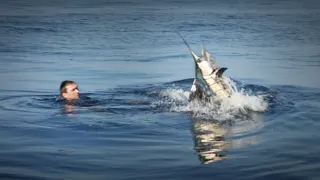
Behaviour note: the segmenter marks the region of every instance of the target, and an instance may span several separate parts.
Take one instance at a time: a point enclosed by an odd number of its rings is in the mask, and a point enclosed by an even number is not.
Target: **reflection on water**
[[[60,108],[60,113],[64,114],[68,116],[74,116],[78,114],[89,113],[106,113],[117,114],[125,112],[141,110],[144,109],[141,107],[148,105],[149,103],[150,102],[139,100],[130,100],[123,98],[124,96],[120,98],[105,98],[104,96],[103,98],[104,94],[89,94],[85,95],[81,95],[80,99],[72,101],[68,101],[68,102],[62,99],[58,98],[56,101],[57,105],[58,103]],[[87,96],[90,95],[92,96]]]
[[[69,116],[75,116],[76,115],[75,110],[75,106],[71,104],[64,104],[66,105],[62,106],[63,107],[62,110],[63,113]]]
[[[246,147],[250,145],[259,143],[260,141],[259,133],[255,133],[263,127],[262,113],[248,112],[248,114],[238,114],[238,119],[222,121],[212,120],[214,119],[194,118],[192,120],[192,126],[191,131],[193,136],[194,144],[194,149],[196,150],[199,159],[201,163],[206,164],[213,163],[227,158],[227,152],[232,148],[242,148]]]
[[[75,113],[81,109],[79,108],[88,108],[88,107],[96,109],[99,108],[96,106],[103,105],[105,102],[105,100],[100,100],[91,98],[87,96],[81,96],[80,99],[75,100],[71,101],[66,101],[60,98],[59,98],[55,101],[61,105],[61,110],[63,114],[69,115],[73,116],[77,114]],[[105,107],[104,110],[105,112]]]
[[[218,122],[210,120],[196,119],[194,119],[192,123],[192,132],[194,140],[194,149],[197,151],[199,159],[202,163],[206,164],[221,160],[225,158],[227,158],[226,157],[224,153],[226,151],[230,148],[228,140],[226,140],[226,137],[231,134],[230,129],[231,128],[226,128],[222,127],[223,125]]]

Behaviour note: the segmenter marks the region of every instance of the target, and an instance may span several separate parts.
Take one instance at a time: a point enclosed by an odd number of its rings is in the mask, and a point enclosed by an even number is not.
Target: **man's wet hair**
[[[75,82],[71,80],[65,80],[61,82],[60,87],[60,94],[67,92],[66,91],[66,86],[70,84],[74,84]]]

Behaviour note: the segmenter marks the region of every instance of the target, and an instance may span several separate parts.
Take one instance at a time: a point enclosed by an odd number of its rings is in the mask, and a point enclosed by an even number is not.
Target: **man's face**
[[[62,93],[63,98],[67,100],[74,100],[79,99],[79,94],[78,85],[74,83],[66,85],[66,92]]]

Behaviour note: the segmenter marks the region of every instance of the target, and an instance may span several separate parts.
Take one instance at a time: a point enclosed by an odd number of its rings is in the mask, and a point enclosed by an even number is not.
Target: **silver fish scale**
[[[203,76],[203,78],[210,90],[217,96],[221,98],[227,98],[231,96],[231,92],[228,87],[225,83],[221,78],[217,78],[215,74],[212,74],[208,76]]]

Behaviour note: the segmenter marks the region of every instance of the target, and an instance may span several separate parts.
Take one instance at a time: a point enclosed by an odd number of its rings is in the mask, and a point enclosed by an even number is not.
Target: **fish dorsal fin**
[[[222,75],[228,68],[224,67],[217,69],[215,73],[217,77],[221,77]]]
[[[202,56],[205,57],[206,60],[210,61],[212,56],[211,55],[205,48],[203,44],[202,47]]]
[[[205,51],[204,42],[202,40],[202,45],[201,50],[202,56],[205,56]]]
[[[215,68],[219,68],[220,67],[216,64],[216,60],[213,58],[212,54],[207,51],[204,47],[203,45],[202,50],[202,54],[205,58],[206,60],[210,61],[213,67]]]

